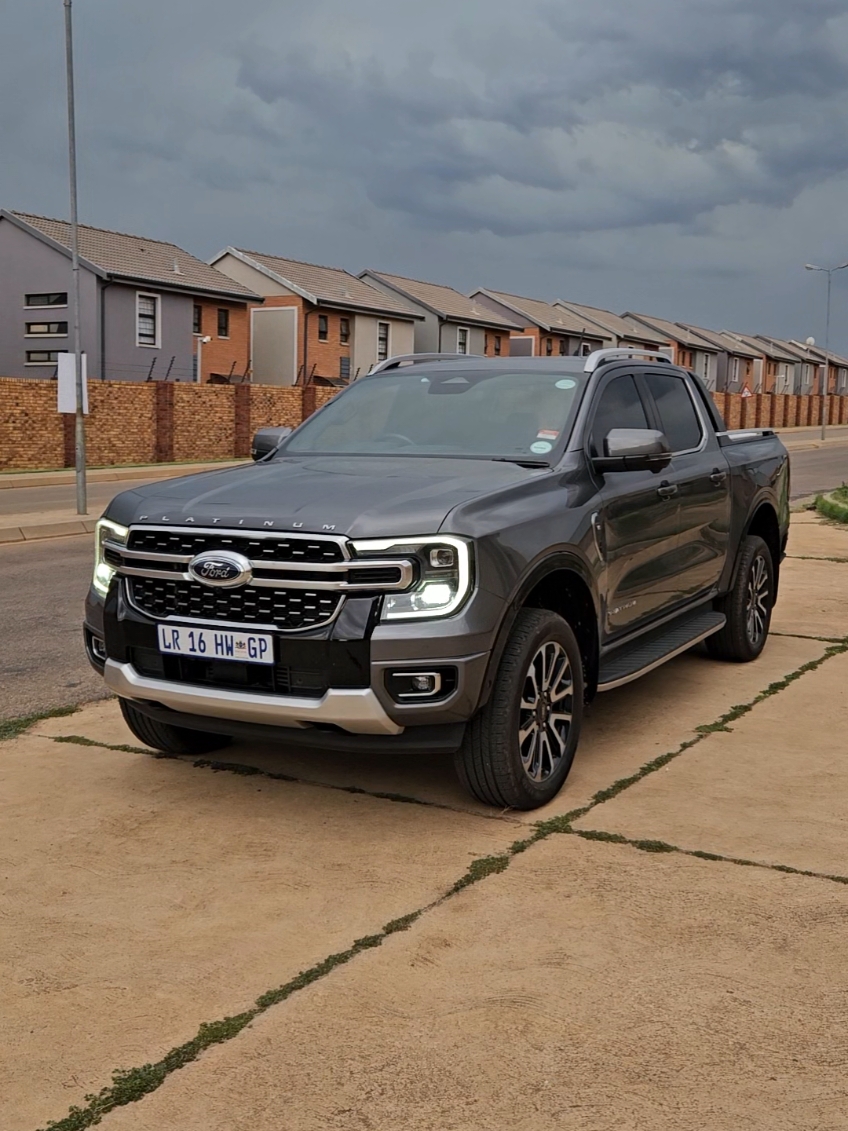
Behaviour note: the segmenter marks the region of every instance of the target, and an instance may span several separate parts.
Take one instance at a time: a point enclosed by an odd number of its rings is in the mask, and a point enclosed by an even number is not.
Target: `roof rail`
[[[440,361],[455,361],[467,358],[483,358],[483,355],[434,352],[435,353],[420,353],[394,356],[378,363],[369,371],[369,376],[386,370],[398,368],[402,365]]]
[[[594,372],[600,366],[615,360],[637,357],[645,357],[663,361],[665,363],[671,364],[672,360],[671,353],[671,347],[656,351],[635,347],[621,347],[598,350],[590,354],[586,359],[584,371],[588,373]]]

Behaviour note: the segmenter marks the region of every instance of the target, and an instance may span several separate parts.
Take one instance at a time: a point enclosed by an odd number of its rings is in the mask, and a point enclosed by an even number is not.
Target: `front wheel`
[[[140,711],[130,700],[119,698],[119,705],[126,724],[135,736],[148,747],[173,755],[197,755],[209,753],[224,748],[230,744],[232,740],[226,736],[179,727],[153,719]]]
[[[726,615],[726,622],[721,631],[708,638],[706,642],[709,654],[716,658],[734,662],[751,662],[761,654],[767,640],[775,595],[775,576],[774,565],[770,550],[764,540],[757,536],[748,536],[742,541],[733,589],[716,604],[716,610]]]
[[[550,802],[560,790],[571,768],[579,737],[584,702],[583,667],[579,646],[569,623],[551,611],[525,608],[518,616],[500,662],[489,702],[468,725],[463,745],[456,757],[457,772],[465,787],[482,802],[502,808],[530,810]]]

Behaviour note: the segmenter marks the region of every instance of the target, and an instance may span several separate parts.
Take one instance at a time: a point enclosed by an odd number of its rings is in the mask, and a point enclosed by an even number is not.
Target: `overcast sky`
[[[227,243],[359,271],[369,266],[468,289],[482,286],[656,314],[701,325],[794,337],[824,337],[824,278],[802,270],[805,261],[834,265],[848,258],[848,0],[479,0],[152,0],[135,5],[107,0],[75,0],[81,219],[86,223],[172,240],[205,259]],[[62,0],[0,0],[0,206],[67,217]],[[834,280],[833,345],[848,353],[848,271]]]

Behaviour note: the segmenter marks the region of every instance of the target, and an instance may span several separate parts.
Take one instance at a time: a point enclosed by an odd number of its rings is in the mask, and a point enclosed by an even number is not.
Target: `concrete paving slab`
[[[716,733],[678,759],[586,815],[575,827],[613,831],[635,839],[658,839],[685,848],[830,874],[848,875],[848,813],[844,802],[848,792],[848,762],[845,743],[848,730],[848,654],[837,655],[775,696],[756,706],[751,713],[732,724],[732,733]]]
[[[68,744],[30,734],[0,746],[0,922],[0,963],[4,1051],[0,1063],[0,1126],[5,1131],[32,1131],[110,1081],[113,1070],[155,1060],[171,1047],[194,1036],[200,1024],[235,1013],[320,960],[443,894],[476,857],[503,850],[516,837],[514,824],[310,787],[196,769],[185,763]]]
[[[848,636],[848,574],[843,563],[786,558],[781,568],[779,600],[773,614],[772,627],[773,632],[831,638],[843,638]]]
[[[837,558],[848,561],[848,525],[841,526],[837,524],[821,521],[814,523],[801,523],[796,525],[793,521],[790,531],[787,553],[792,557]]]
[[[848,920],[848,892],[834,884],[681,857],[657,856],[557,835],[515,859],[507,871],[466,890],[397,936],[260,1017],[238,1037],[167,1078],[156,1092],[105,1117],[103,1131],[362,1131],[366,1129],[481,1131],[705,1131],[834,1131],[845,1127],[844,941]]]
[[[714,662],[700,649],[683,656],[639,681],[599,697],[589,710],[577,758],[563,791],[551,805],[530,813],[510,813],[512,819],[530,822],[573,810],[587,803],[596,792],[629,775],[656,756],[674,750],[697,733],[697,727],[711,723],[736,704],[748,702],[769,685],[823,654],[827,646],[816,641],[774,637],[757,663],[741,666]],[[366,755],[239,743],[212,757],[325,784],[401,795],[490,816],[493,811],[467,796],[456,777],[451,756],[398,754]],[[139,745],[121,719],[116,700],[88,706],[74,715],[37,725],[40,734],[80,734],[103,743]]]

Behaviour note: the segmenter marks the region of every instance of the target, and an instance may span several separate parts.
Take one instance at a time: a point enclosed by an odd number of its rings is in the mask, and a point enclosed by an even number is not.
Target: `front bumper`
[[[292,696],[278,696],[188,685],[153,679],[139,675],[130,663],[120,663],[110,659],[105,662],[104,678],[108,687],[120,697],[159,703],[172,710],[200,716],[230,719],[242,722],[298,729],[309,727],[317,721],[324,725],[336,726],[348,732],[369,735],[401,733],[405,728],[390,718],[371,689],[329,689],[321,699],[303,699]]]
[[[87,602],[85,632],[89,659],[115,694],[135,701],[143,712],[173,711],[176,725],[192,725],[204,730],[203,720],[217,720],[216,731],[232,720],[235,731],[247,727],[284,729],[298,734],[297,742],[309,732],[355,736],[380,736],[390,742],[407,731],[424,731],[429,728],[459,729],[478,711],[492,643],[503,604],[491,594],[478,593],[459,615],[441,621],[376,624],[365,600],[349,600],[345,616],[326,628],[294,639],[279,634],[279,655],[304,644],[331,650],[365,652],[361,686],[330,686],[318,697],[199,685],[183,679],[163,678],[133,663],[134,649],[156,650],[156,621],[131,606],[124,598],[120,582],[114,582],[105,603],[92,591]],[[449,666],[457,675],[451,694],[432,702],[396,702],[387,685],[388,673],[399,668],[423,670]],[[92,650],[92,641],[103,641],[104,657]]]

